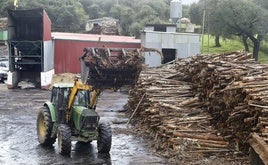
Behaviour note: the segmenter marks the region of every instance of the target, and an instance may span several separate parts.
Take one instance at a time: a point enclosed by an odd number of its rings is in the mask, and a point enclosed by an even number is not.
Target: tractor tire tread
[[[71,150],[71,130],[69,126],[65,124],[61,124],[59,127],[59,130],[61,133],[62,138],[61,136],[62,141],[61,146],[62,144],[61,149],[59,152],[64,155],[66,154],[70,154]]]
[[[105,123],[100,123],[98,128],[99,136],[97,143],[98,152],[101,153],[109,153],[111,148],[112,137],[112,133],[110,125]]]
[[[53,125],[49,109],[46,107],[41,107],[43,108],[39,111],[37,121],[37,131],[39,143],[44,146],[50,146],[54,144],[56,140],[56,137],[50,137],[52,131]],[[38,121],[40,117],[42,117],[43,115],[46,127],[46,132],[45,137],[40,137],[39,131],[38,128],[39,121]]]

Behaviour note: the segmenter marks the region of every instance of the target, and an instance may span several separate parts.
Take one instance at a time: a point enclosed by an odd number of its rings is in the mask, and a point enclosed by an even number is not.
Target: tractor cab
[[[69,84],[58,83],[60,84],[54,84],[52,89],[51,98],[50,100],[54,107],[55,107],[56,117],[59,123],[66,123],[65,110],[67,107],[70,93],[72,89],[73,85],[74,84],[69,83]]]
[[[53,87],[52,91],[51,102],[56,105],[56,104],[63,103],[64,105],[64,102],[66,107],[67,105],[71,91],[73,87],[73,83],[57,83],[59,84],[54,84]],[[74,101],[73,105],[76,106],[80,106],[89,107],[90,99],[90,91],[80,90],[78,90],[76,95],[74,99]],[[61,100],[63,101],[60,101]]]
[[[63,124],[69,124],[73,133],[72,139],[80,141],[86,141],[84,142],[95,140],[97,136],[97,128],[100,117],[95,111],[95,106],[93,109],[90,105],[91,100],[90,99],[91,93],[93,90],[77,88],[76,84],[68,83],[61,83],[57,84],[53,85],[51,100],[51,103],[54,105],[56,114],[57,122]],[[67,105],[71,102],[71,106]],[[82,135],[77,137],[76,135]]]

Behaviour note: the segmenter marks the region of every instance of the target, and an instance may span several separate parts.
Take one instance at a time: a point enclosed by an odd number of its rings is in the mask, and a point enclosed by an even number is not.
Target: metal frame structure
[[[34,67],[36,72],[38,68],[38,71],[42,71],[44,67],[43,64],[44,59],[43,58],[43,41],[11,41],[13,40],[9,41],[9,49],[10,71],[16,71],[23,70],[31,65],[30,67],[33,67],[33,65],[40,65],[40,67],[35,67]]]

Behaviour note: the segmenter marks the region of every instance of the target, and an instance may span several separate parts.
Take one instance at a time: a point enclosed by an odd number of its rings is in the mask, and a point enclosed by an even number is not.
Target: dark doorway
[[[169,62],[175,60],[176,56],[176,49],[162,49],[162,51],[164,58],[162,64],[168,63]]]

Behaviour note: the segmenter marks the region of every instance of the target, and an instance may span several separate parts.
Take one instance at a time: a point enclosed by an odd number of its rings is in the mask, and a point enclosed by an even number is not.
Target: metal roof
[[[141,40],[139,39],[135,39],[135,37],[127,36],[108,35],[106,35],[90,34],[72,33],[54,32],[52,34],[52,38],[55,40],[69,40],[84,41],[101,42],[107,42],[124,43],[141,43]]]

